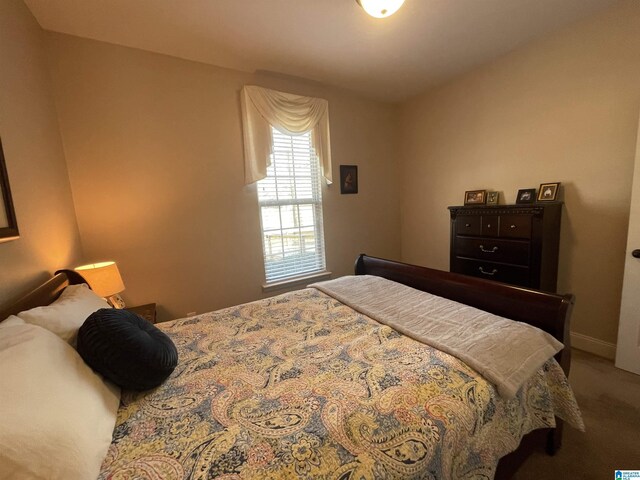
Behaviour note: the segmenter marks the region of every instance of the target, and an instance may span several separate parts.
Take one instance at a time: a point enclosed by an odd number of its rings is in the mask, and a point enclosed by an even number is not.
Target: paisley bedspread
[[[516,448],[522,436],[533,429],[554,426],[554,414],[581,429],[580,413],[562,370],[554,360],[547,362],[512,400],[501,399],[494,387],[461,361],[400,334],[311,288],[268,299],[159,325],[176,343],[180,357],[179,366],[163,385],[148,392],[124,392],[110,450],[102,466],[100,479],[284,479],[310,478],[347,480],[405,478],[438,479],[492,478],[498,459]]]

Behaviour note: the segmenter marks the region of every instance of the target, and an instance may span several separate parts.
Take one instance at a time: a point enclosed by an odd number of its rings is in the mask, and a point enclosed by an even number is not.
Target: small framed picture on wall
[[[0,138],[0,242],[5,242],[19,238],[18,228],[9,182],[1,140]]]
[[[358,194],[358,167],[355,165],[340,165],[340,186],[341,194]]]

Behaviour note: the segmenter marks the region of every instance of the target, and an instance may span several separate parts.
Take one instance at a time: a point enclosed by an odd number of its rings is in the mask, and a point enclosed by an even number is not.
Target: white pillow
[[[19,325],[23,325],[25,324],[24,320],[23,320],[16,316],[12,315],[9,316],[9,317],[0,323],[0,328],[10,326]]]
[[[85,480],[97,478],[101,465],[110,445],[119,403],[120,393],[118,388],[106,383],[87,366],[77,352],[65,342],[47,330],[28,324],[11,324],[4,326],[0,326],[0,478],[17,479]]]
[[[18,317],[22,318],[27,323],[40,326],[54,333],[75,347],[78,330],[90,314],[101,308],[110,308],[109,304],[102,298],[98,296],[84,284],[67,286],[58,299],[48,306],[38,307],[18,313]]]

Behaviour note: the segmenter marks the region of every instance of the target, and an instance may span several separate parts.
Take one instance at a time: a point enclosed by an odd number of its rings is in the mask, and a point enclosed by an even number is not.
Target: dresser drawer
[[[476,259],[527,266],[529,263],[529,255],[530,243],[526,241],[509,240],[505,240],[486,238],[480,238],[458,237],[456,240],[456,247],[455,254],[460,257],[466,257]]]
[[[499,232],[499,228],[498,227],[499,223],[499,219],[498,215],[482,215],[482,223],[481,232],[483,236],[497,237]]]
[[[548,291],[556,291],[557,281],[560,228],[563,205],[559,202],[547,202],[543,204],[515,205],[476,205],[450,206],[451,228],[449,263],[451,271],[472,276]]]
[[[476,277],[517,285],[526,287],[530,287],[530,271],[529,267],[511,265],[507,265],[484,261],[459,258],[458,256],[455,261],[452,271]]]
[[[532,228],[532,217],[529,215],[501,215],[500,219],[499,236],[505,238],[523,238],[527,239],[531,238]]]
[[[460,215],[456,220],[455,227],[457,235],[476,235],[476,236],[481,234],[481,216],[470,216]]]

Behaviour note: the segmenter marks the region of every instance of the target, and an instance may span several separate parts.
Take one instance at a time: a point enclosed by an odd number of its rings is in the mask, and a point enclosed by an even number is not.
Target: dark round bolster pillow
[[[171,339],[152,324],[134,313],[126,310],[109,308],[103,308],[91,314],[79,329],[77,341],[77,350],[86,363],[109,380],[125,389],[146,390],[160,385],[172,372],[177,365],[178,355],[176,348]]]

